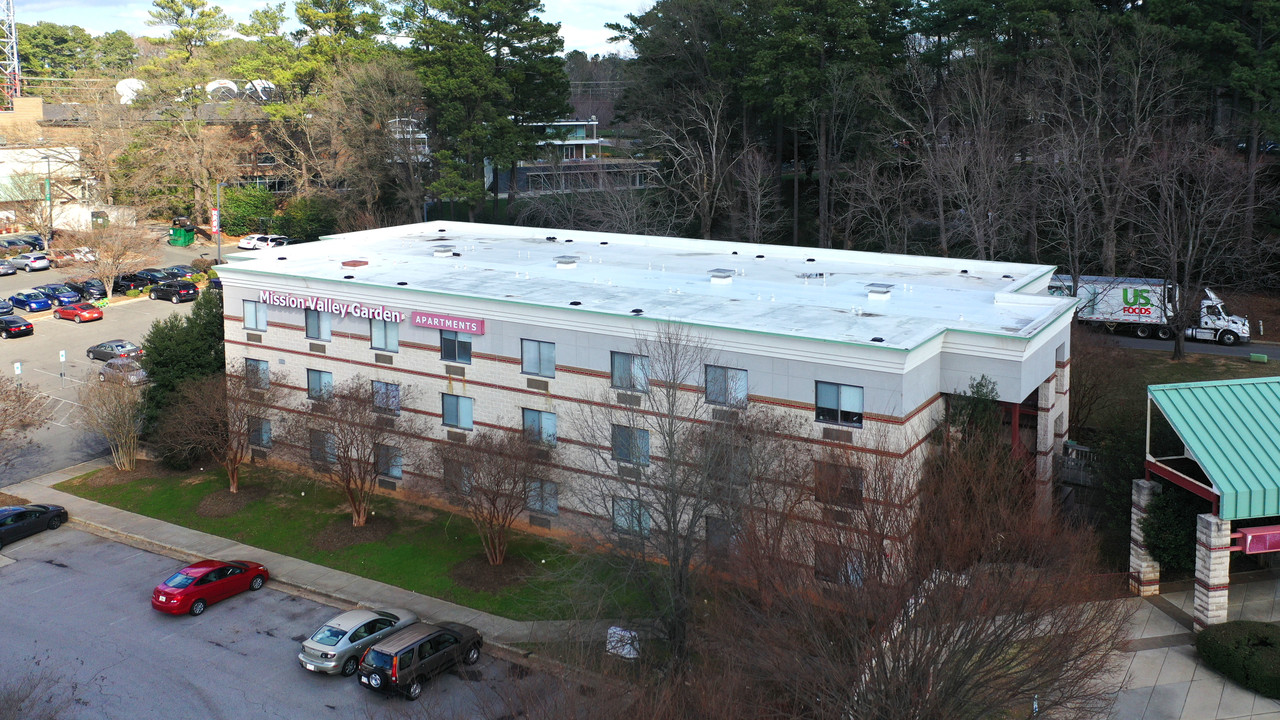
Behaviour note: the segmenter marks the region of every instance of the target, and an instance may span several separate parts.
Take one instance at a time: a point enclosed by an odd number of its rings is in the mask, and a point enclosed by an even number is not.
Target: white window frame
[[[712,365],[705,365],[705,400],[709,404],[731,407],[742,407],[746,405],[748,400],[748,371],[743,369]]]
[[[441,357],[442,361],[466,364],[471,364],[473,336],[467,333],[441,330],[440,335]]]
[[[388,320],[370,319],[370,337],[371,349],[389,352],[398,352],[398,332],[399,324]]]
[[[268,319],[267,303],[245,300],[243,302],[243,319],[244,329],[262,332],[267,331]]]
[[[641,355],[614,351],[611,353],[610,374],[611,386],[616,389],[638,392],[647,392],[649,388],[649,357]]]
[[[823,381],[815,381],[815,422],[858,428],[863,427],[864,396],[863,387]]]
[[[442,393],[442,424],[448,427],[467,430],[473,430],[474,420],[473,414],[474,406],[474,398],[446,393]]]
[[[555,378],[555,343],[528,339],[521,339],[521,353],[522,373],[542,377]]]
[[[331,372],[307,368],[307,396],[309,400],[322,402],[332,399],[333,393],[333,378]],[[319,387],[317,388],[313,382],[313,378],[318,381]]]
[[[332,313],[310,309],[304,309],[304,315],[305,335],[307,339],[316,340],[327,342],[331,340],[331,331]]]

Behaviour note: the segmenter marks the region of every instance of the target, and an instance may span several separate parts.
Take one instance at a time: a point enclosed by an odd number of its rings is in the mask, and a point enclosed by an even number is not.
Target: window
[[[443,478],[448,488],[456,490],[464,495],[469,495],[472,491],[474,480],[474,469],[472,465],[455,459],[446,458],[443,462]]]
[[[620,533],[647,537],[650,531],[651,519],[649,509],[637,499],[614,496],[612,509],[614,530]]]
[[[440,331],[441,339],[441,360],[470,364],[471,360],[472,335],[465,333],[460,333],[453,331]]]
[[[271,425],[270,420],[252,416],[248,418],[248,437],[250,445],[258,447],[267,448],[271,448]]]
[[[325,401],[332,398],[333,390],[333,386],[332,373],[318,370],[307,369],[307,393],[308,399],[318,401]]]
[[[305,318],[306,338],[324,341],[331,341],[331,321],[332,315],[329,313],[309,309],[304,310]]]
[[[398,352],[398,323],[384,320],[370,319],[371,349],[393,352]]]
[[[268,361],[245,358],[245,382],[248,388],[259,390],[264,390],[268,388],[270,381],[269,365]]]
[[[861,428],[863,419],[863,387],[817,381],[816,386],[816,421]]]
[[[532,511],[552,515],[558,514],[558,484],[551,481],[531,478],[526,480],[526,508]]]
[[[618,352],[611,352],[611,385],[616,388],[644,392],[648,391],[648,358],[644,356]]]
[[[556,415],[552,413],[539,411],[526,408],[523,411],[523,425],[526,438],[531,442],[551,446],[555,446],[557,437],[556,422]]]
[[[731,550],[734,533],[733,525],[728,519],[707,514],[705,518],[705,540],[706,554],[713,559],[722,560],[726,558]]]
[[[555,376],[555,343],[543,342],[534,340],[522,339],[521,343],[522,357],[522,373],[536,375],[549,378]]]
[[[336,439],[333,434],[318,430],[310,430],[310,459],[319,463],[333,463],[337,461],[336,446]]]
[[[399,384],[376,381],[372,381],[372,391],[374,411],[382,414],[399,415],[400,411]]]
[[[861,467],[829,462],[815,461],[814,465],[815,487],[815,499],[819,502],[847,507],[857,507],[862,503],[863,471]]]
[[[246,330],[267,331],[267,304],[258,302],[245,300],[243,306],[244,327]]]
[[[402,474],[403,455],[398,447],[374,443],[376,470],[379,475],[400,480]]]
[[[473,426],[472,417],[473,399],[466,397],[447,394],[442,394],[443,418],[443,424],[447,426],[470,430]]]
[[[618,461],[638,465],[649,465],[649,432],[646,430],[634,428],[628,426],[612,425],[612,447],[614,459]]]
[[[814,551],[814,575],[817,579],[836,584],[859,586],[864,582],[865,564],[860,555],[850,549],[823,542],[815,542]]]
[[[744,406],[747,402],[747,371],[738,369],[708,365],[706,369],[705,388],[707,403],[711,404],[731,406]]]

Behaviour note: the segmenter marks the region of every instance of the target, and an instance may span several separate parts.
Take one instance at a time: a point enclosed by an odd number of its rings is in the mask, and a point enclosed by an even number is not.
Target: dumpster
[[[168,244],[183,247],[189,246],[194,243],[196,232],[196,226],[192,224],[179,225],[176,223],[170,228]],[[187,220],[183,217],[182,220]]]

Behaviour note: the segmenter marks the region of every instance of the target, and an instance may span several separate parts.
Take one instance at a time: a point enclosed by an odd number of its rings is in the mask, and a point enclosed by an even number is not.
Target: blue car
[[[9,302],[16,308],[21,308],[29,312],[34,312],[52,309],[52,303],[42,294],[34,290],[29,290],[19,292],[9,298]]]
[[[61,306],[71,305],[80,302],[81,298],[80,294],[65,285],[59,284],[47,284],[45,285],[37,286],[33,289],[42,294],[49,300],[56,305]]]

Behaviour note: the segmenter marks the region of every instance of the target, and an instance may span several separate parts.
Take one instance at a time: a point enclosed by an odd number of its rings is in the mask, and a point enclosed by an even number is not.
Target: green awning
[[[1168,421],[1185,446],[1187,455],[1198,464],[1220,498],[1218,515],[1226,521],[1280,515],[1280,377],[1148,386],[1148,395]]]

